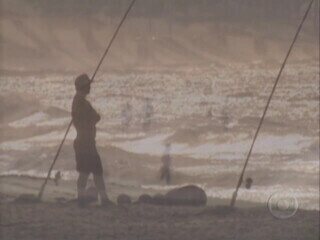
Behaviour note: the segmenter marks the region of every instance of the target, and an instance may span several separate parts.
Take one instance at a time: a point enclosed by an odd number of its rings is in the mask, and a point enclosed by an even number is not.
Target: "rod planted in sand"
[[[108,44],[106,49],[101,58],[90,80],[90,83],[92,83],[99,69],[111,47],[120,29],[128,15],[133,6],[136,1],[137,0],[132,0],[128,8],[119,24],[116,29],[111,39]],[[71,120],[67,128],[64,136],[59,146],[53,161],[49,169],[45,180],[39,191],[38,195],[38,199],[41,200],[46,185],[50,177],[51,173],[52,170],[58,158],[69,131],[72,125],[73,121]]]
[[[254,146],[256,140],[267,112],[269,106],[272,98],[275,91],[280,78],[283,70],[289,57],[295,43],[298,37],[304,23],[307,17],[312,5],[314,1],[315,0],[311,0],[307,9],[305,13],[295,35],[288,51],[280,69],[269,97],[262,116],[259,123],[258,127],[256,131],[250,148],[243,168],[241,173],[235,190],[232,196],[231,202],[229,206],[234,207],[236,200],[238,191],[240,187],[243,180],[244,174]]]

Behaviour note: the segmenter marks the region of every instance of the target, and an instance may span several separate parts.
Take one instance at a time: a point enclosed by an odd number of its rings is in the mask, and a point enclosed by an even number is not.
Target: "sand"
[[[293,217],[283,220],[277,219],[271,215],[266,206],[257,206],[252,204],[251,207],[244,207],[240,204],[234,211],[227,211],[216,204],[224,204],[220,201],[211,202],[205,207],[191,207],[143,205],[134,204],[124,207],[102,208],[96,204],[91,205],[85,208],[79,208],[75,201],[57,202],[57,197],[64,197],[70,201],[74,193],[71,183],[56,188],[50,183],[42,202],[38,203],[17,203],[13,201],[19,192],[35,194],[38,186],[42,182],[38,179],[30,179],[15,177],[1,177],[1,192],[0,196],[1,202],[1,224],[0,239],[7,239],[127,239],[160,239],[242,239],[246,240],[255,239],[305,239],[319,239],[319,211],[307,211],[299,209]],[[126,190],[114,187],[110,189],[112,199],[120,192]]]

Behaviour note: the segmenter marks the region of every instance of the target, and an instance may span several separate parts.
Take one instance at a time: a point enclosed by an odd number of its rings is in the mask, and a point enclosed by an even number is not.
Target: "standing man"
[[[122,123],[122,129],[123,131],[128,129],[132,120],[132,107],[130,103],[128,102],[127,102],[124,108],[121,113]]]
[[[169,185],[171,182],[171,175],[170,168],[172,159],[171,158],[170,154],[171,148],[171,144],[169,143],[167,143],[165,147],[165,150],[163,155],[161,159],[162,163],[162,166],[160,170],[160,180],[165,180],[167,185]]]
[[[153,117],[154,111],[153,104],[152,106],[151,100],[150,98],[146,98],[145,102],[144,111],[143,128],[145,131],[149,130],[150,126],[151,126],[151,122]]]
[[[58,186],[59,184],[59,182],[61,178],[61,172],[59,171],[57,171],[54,178],[55,185]]]
[[[96,125],[100,120],[100,116],[86,99],[86,97],[90,92],[90,79],[85,73],[76,78],[75,82],[76,94],[73,100],[72,107],[72,120],[77,132],[76,138],[74,141],[74,146],[76,161],[76,168],[79,174],[77,182],[78,201],[79,207],[83,207],[87,204],[86,197],[86,185],[90,173],[92,173],[94,178],[94,182],[100,197],[101,206],[109,206],[113,204],[107,197],[105,185],[103,177],[103,170],[100,157],[97,151],[95,142],[96,130]]]

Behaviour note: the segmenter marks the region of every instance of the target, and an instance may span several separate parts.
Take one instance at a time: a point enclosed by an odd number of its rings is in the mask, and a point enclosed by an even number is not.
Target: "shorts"
[[[82,140],[76,139],[74,142],[74,146],[76,162],[76,168],[78,172],[89,174],[92,173],[96,175],[101,175],[103,174],[103,170],[100,157],[98,153],[95,145],[95,141]]]

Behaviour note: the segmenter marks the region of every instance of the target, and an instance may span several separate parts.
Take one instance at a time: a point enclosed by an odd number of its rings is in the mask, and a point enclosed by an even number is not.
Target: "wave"
[[[237,136],[234,136],[231,142],[219,143],[215,141],[211,142],[198,143],[196,146],[191,146],[187,144],[172,143],[172,154],[183,155],[195,158],[206,159],[221,159],[228,160],[243,159],[243,158],[249,147],[251,142],[249,139],[236,141]],[[284,136],[264,135],[259,138],[254,149],[254,153],[263,154],[298,154],[312,145],[316,139],[297,134],[289,134]],[[147,138],[131,141],[127,141],[116,143],[114,145],[126,151],[143,154],[147,154],[159,156],[163,154],[164,146],[166,142],[173,135],[168,133],[162,133]]]
[[[47,177],[47,173],[42,171],[34,170],[27,170],[23,171],[19,170],[11,170],[3,172],[0,175],[0,177],[12,176],[13,177],[28,177],[38,179],[44,179]],[[78,173],[75,171],[60,171],[61,173],[61,179],[66,180],[73,180],[77,179]],[[51,174],[50,179],[53,179],[58,170],[52,170]]]
[[[48,120],[49,116],[49,115],[43,112],[37,112],[18,120],[14,121],[10,123],[9,124],[10,127],[19,128],[33,126],[43,121]]]

